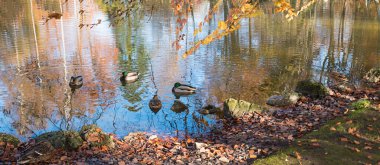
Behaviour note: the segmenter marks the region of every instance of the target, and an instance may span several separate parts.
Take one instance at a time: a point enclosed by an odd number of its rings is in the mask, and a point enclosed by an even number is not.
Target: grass
[[[351,105],[355,110],[348,115],[329,122],[324,126],[318,130],[307,135],[300,139],[298,139],[290,146],[279,151],[273,155],[266,158],[260,159],[255,161],[254,164],[263,165],[273,165],[301,164],[305,165],[310,164],[336,165],[337,164],[376,164],[380,163],[380,111],[377,109],[369,107],[368,101],[364,100],[360,100]]]

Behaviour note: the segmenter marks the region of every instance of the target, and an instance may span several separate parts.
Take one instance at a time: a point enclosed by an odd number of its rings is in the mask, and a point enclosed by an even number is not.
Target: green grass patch
[[[266,158],[260,159],[255,161],[254,164],[262,165],[301,164],[321,164],[325,165],[346,164],[377,164],[380,160],[380,112],[369,108],[368,100],[360,100],[352,104],[352,107],[360,111],[353,111],[348,115],[329,122],[318,130],[306,135],[300,139],[298,139],[290,146],[279,151],[273,155]],[[302,158],[298,160],[295,155],[296,152],[300,154]]]

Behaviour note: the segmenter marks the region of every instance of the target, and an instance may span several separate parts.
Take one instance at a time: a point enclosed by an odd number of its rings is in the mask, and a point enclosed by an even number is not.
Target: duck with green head
[[[178,83],[180,82],[176,82],[174,85],[173,89],[172,87],[172,92],[177,95],[187,95],[194,94],[196,92],[196,88],[189,85]]]
[[[150,100],[149,105],[150,109],[155,113],[156,113],[162,108],[162,104],[157,95],[153,95],[155,96]]]
[[[120,81],[125,82],[133,82],[137,81],[139,77],[139,73],[137,72],[128,72],[130,73],[126,72],[122,72],[122,76],[120,77]]]

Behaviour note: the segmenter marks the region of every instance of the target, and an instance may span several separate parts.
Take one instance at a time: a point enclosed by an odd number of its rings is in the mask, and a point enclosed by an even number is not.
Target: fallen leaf
[[[365,146],[364,149],[367,150],[371,150],[373,148],[370,146]]]
[[[355,139],[353,143],[359,145],[360,143],[360,142],[356,140]]]
[[[256,159],[257,157],[257,156],[254,151],[255,150],[250,150],[249,153],[250,158],[252,159]]]
[[[330,130],[332,131],[336,131],[336,128],[335,127],[331,127]]]
[[[350,124],[354,122],[352,120],[348,120],[347,122],[346,120],[346,124]]]
[[[350,149],[356,152],[360,152],[360,150],[358,148],[352,147]]]
[[[344,142],[348,142],[348,139],[346,138],[340,138],[340,141]]]
[[[302,157],[299,152],[296,151],[295,154],[297,159],[300,161],[302,160]]]
[[[349,134],[353,134],[356,130],[356,128],[350,128],[352,127],[348,128],[348,132]]]
[[[371,160],[374,158],[370,155],[368,155],[367,158]]]
[[[316,147],[320,147],[320,144],[315,142],[316,143],[312,143],[311,146]]]
[[[67,156],[63,156],[59,159],[62,161],[68,160],[67,159],[68,157]]]

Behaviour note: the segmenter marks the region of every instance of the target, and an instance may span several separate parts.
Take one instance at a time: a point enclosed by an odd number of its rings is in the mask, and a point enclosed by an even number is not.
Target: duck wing
[[[178,88],[178,89],[190,91],[194,91],[197,89],[193,87],[188,85],[182,85],[176,88]]]

